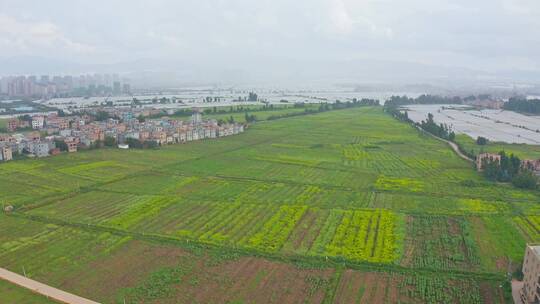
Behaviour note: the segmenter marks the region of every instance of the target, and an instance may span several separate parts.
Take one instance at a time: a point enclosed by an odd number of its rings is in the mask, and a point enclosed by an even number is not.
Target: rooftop
[[[529,244],[528,246],[530,247],[537,256],[540,256],[540,244]]]

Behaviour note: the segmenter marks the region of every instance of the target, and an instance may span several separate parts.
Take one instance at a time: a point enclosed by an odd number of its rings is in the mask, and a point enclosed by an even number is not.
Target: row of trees
[[[532,114],[540,114],[540,99],[533,99],[529,100],[524,98],[510,98],[508,102],[506,102],[503,106],[504,109],[518,112],[522,112]]]
[[[485,159],[482,164],[484,176],[489,180],[501,182],[510,182],[515,186],[519,188],[536,189],[538,185],[538,179],[534,173],[528,168],[523,167],[519,158],[512,154],[508,155],[504,152],[500,152],[501,160]],[[406,97],[393,96],[385,104],[385,111],[398,119],[415,125],[430,133],[454,142],[455,134],[447,125],[434,123],[433,114],[429,113],[427,120],[415,124],[408,116],[407,112],[400,109],[402,105],[426,103],[456,103],[460,102],[460,98],[451,98],[446,100],[439,98],[432,98],[427,95],[423,95],[424,97],[413,99]],[[477,144],[484,145],[488,143],[487,139],[483,137],[477,137]],[[460,147],[463,153],[472,158],[476,157],[471,153],[467,153]]]
[[[133,138],[127,138],[125,141],[126,144],[128,144],[130,148],[141,149],[150,149],[159,147],[159,144],[155,141],[145,141],[143,142],[137,139]]]
[[[533,189],[537,188],[538,183],[538,179],[534,173],[528,168],[523,167],[520,158],[512,154],[508,155],[503,151],[499,152],[500,157],[500,161],[495,159],[485,159],[482,161],[483,175],[489,180],[501,182],[510,182],[515,186],[521,188]]]
[[[212,114],[222,114],[233,113],[252,112],[267,111],[278,110],[283,107],[278,106],[276,107],[272,104],[266,104],[258,108],[239,106],[235,107],[231,106],[227,108],[223,107],[219,108],[217,107],[207,108],[203,110],[203,113],[207,115]],[[174,116],[190,116],[194,113],[192,109],[180,109],[175,112]],[[293,107],[298,107],[296,103]],[[303,104],[299,106],[303,108]],[[163,115],[157,115],[160,117]],[[154,118],[153,116],[149,118]]]
[[[410,98],[406,95],[402,96],[391,96],[385,103],[385,107],[389,108],[401,106],[405,105],[420,104],[463,104],[463,100],[460,96],[450,97],[435,95],[424,94],[414,98]]]
[[[429,113],[428,116],[427,120],[423,121],[419,124],[418,125],[424,130],[434,135],[447,140],[454,141],[455,139],[455,133],[445,124],[436,124],[433,118],[433,114]]]
[[[389,113],[397,119],[414,125],[436,136],[453,142],[455,139],[455,134],[448,125],[444,124],[438,124],[434,121],[434,117],[432,113],[428,113],[427,119],[420,122],[421,123],[416,123],[408,117],[408,112],[404,110],[400,110],[399,107],[394,104],[392,105],[385,105],[385,111]]]
[[[399,108],[406,105],[423,104],[459,104],[463,103],[462,98],[458,97],[447,97],[435,95],[428,95],[424,94],[419,96],[416,98],[411,98],[405,95],[403,96],[392,96],[385,102],[384,107],[385,112],[389,113],[393,116],[399,120],[407,122],[414,124],[413,120],[410,120],[406,111]],[[432,123],[430,123],[430,119],[428,116],[427,127],[431,130],[436,130]],[[437,132],[432,134],[438,135],[439,131],[438,129]]]

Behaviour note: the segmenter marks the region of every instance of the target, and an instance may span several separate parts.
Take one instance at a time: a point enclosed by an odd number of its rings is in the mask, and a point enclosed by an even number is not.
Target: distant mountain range
[[[136,86],[173,86],[188,83],[210,83],[247,84],[270,83],[278,85],[297,84],[310,82],[340,84],[379,83],[386,83],[403,85],[419,83],[438,86],[485,85],[540,84],[540,71],[513,70],[494,72],[487,72],[461,67],[443,67],[416,63],[375,60],[350,60],[313,62],[297,60],[286,60],[279,58],[270,58],[262,62],[253,58],[239,64],[231,63],[213,63],[197,64],[186,61],[158,59],[148,59],[110,64],[86,64],[71,62],[66,60],[22,56],[0,59],[0,75],[78,74],[89,73],[117,73],[130,78]]]

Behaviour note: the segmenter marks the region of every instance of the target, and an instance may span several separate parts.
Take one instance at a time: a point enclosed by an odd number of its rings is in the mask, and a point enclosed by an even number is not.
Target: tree
[[[141,149],[143,148],[143,144],[137,139],[133,138],[127,138],[126,140],[126,144],[128,144],[130,148],[134,148]]]
[[[245,112],[245,121],[249,123],[256,121],[256,116],[252,114],[251,116],[249,113]]]
[[[486,145],[488,143],[488,139],[484,137],[479,136],[476,141],[477,144],[480,145]]]
[[[68,151],[68,147],[66,143],[62,140],[54,140],[55,144],[55,146],[63,152]]]
[[[21,121],[25,121],[31,123],[32,121],[32,117],[28,115],[22,115],[24,116],[20,116],[17,118]]]
[[[110,118],[110,116],[108,112],[104,111],[98,111],[95,116],[95,120],[98,121],[104,121]]]
[[[112,147],[116,145],[116,140],[115,138],[110,136],[106,136],[104,141],[104,145],[108,147]]]
[[[521,112],[533,114],[540,114],[540,99],[532,99],[520,98],[512,97],[514,98],[510,98],[508,102],[504,103],[503,107],[504,109],[519,112]]]
[[[422,129],[438,137],[446,139],[452,141],[455,139],[455,133],[449,129],[447,125],[445,124],[441,124],[437,125],[434,120],[434,117],[432,113],[428,113],[428,116],[426,121],[422,121],[419,125]],[[395,116],[398,114],[394,114]]]
[[[249,93],[248,101],[257,101],[258,99],[258,95],[256,93],[252,92]]]
[[[486,178],[490,180],[502,182],[511,182],[523,170],[521,166],[521,160],[516,156],[512,154],[508,155],[503,151],[499,152],[500,157],[500,161],[492,159],[484,159],[482,165],[483,169],[483,173]]]
[[[153,149],[159,147],[158,143],[157,142],[152,140],[153,141],[146,141],[144,145],[145,148],[148,148]]]
[[[519,188],[530,189],[536,189],[538,184],[538,179],[531,170],[521,170],[512,180],[512,184],[517,187]]]
[[[141,113],[138,117],[139,124],[140,123],[145,122],[145,118]]]

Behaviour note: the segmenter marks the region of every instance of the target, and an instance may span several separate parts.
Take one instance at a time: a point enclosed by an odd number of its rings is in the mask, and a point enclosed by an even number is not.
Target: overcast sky
[[[540,0],[285,0],[99,0],[0,0],[0,58],[19,56],[35,56],[81,63],[113,63],[155,58],[193,64],[212,64],[228,68],[241,65],[248,61],[260,63],[262,68],[274,61],[315,63],[354,60],[375,60],[419,63],[437,66],[462,67],[491,71],[511,69],[540,70]]]

